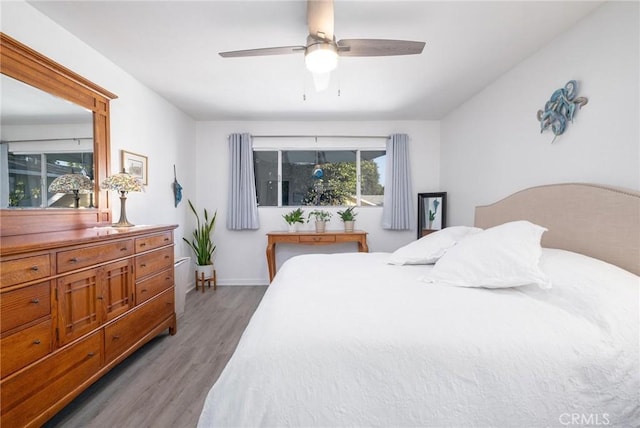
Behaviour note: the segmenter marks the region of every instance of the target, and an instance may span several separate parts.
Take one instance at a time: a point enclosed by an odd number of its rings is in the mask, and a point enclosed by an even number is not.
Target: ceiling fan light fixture
[[[309,45],[305,51],[305,64],[307,69],[312,73],[324,74],[329,73],[334,70],[337,66],[338,55],[336,46],[334,44],[325,42]]]
[[[325,73],[312,73],[314,85],[316,92],[320,92],[325,90],[329,87],[330,81],[331,72],[327,72]]]

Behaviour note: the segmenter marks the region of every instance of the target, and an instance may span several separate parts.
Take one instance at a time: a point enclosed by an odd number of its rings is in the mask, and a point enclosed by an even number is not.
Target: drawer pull
[[[77,257],[73,257],[70,259],[69,260],[70,263],[74,263],[78,262],[78,261]]]
[[[166,254],[164,258],[167,259],[169,259],[171,257],[167,255]]]
[[[37,339],[33,341],[33,344],[38,345],[42,344],[40,343],[42,342],[38,339]]]
[[[171,278],[172,277],[168,276],[164,278],[167,280],[170,280]]]
[[[30,303],[37,304],[40,302],[39,298],[34,298],[30,301],[32,302]]]
[[[112,336],[113,340],[117,340],[120,339],[120,335],[114,335]]]
[[[165,242],[169,241],[169,239],[170,238],[166,237],[164,239]]]
[[[144,263],[140,265],[141,268],[145,268],[146,267],[146,263],[145,265]]]
[[[146,293],[147,291],[147,289],[143,289],[142,288],[141,293]]]
[[[145,247],[146,246],[146,242],[145,244],[144,242],[140,244],[141,247]]]
[[[39,269],[40,268],[36,265],[35,265],[31,267],[31,270],[34,271],[38,271]]]
[[[93,357],[95,354],[94,352],[90,352],[86,355],[89,357]]]
[[[97,296],[96,298],[99,300],[103,300],[105,298],[102,296]]]
[[[123,252],[128,250],[126,249],[128,248],[124,247],[120,249],[120,251],[124,251]]]

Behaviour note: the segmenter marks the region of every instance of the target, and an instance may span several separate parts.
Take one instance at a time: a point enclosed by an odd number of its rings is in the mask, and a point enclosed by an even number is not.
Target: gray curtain
[[[252,138],[250,134],[244,133],[242,134],[230,134],[229,139],[230,165],[230,173],[228,203],[227,228],[230,230],[236,230],[259,229],[259,225],[254,172],[252,142]]]
[[[383,229],[398,230],[411,230],[414,226],[414,212],[413,195],[411,185],[408,146],[408,135],[404,134],[393,134],[387,142],[386,149],[386,165],[383,214],[382,225]]]

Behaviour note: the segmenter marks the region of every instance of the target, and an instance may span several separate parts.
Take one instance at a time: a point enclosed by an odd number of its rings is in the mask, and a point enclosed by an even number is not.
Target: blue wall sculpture
[[[555,142],[556,137],[564,133],[568,122],[572,122],[576,111],[588,103],[587,97],[576,97],[578,84],[575,80],[570,80],[564,87],[557,90],[553,93],[549,101],[547,101],[543,110],[538,110],[537,117],[540,122],[540,131],[541,133],[550,127],[554,135],[552,142]]]

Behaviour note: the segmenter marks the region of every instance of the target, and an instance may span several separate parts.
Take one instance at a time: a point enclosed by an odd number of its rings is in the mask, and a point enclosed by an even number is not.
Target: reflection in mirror
[[[4,208],[73,208],[75,204],[73,192],[65,193],[49,192],[49,187],[54,180],[62,175],[76,173],[86,175],[90,180],[94,180],[93,131],[93,112],[75,104],[54,96],[4,75],[0,75],[1,94],[0,103],[0,206]],[[94,207],[94,196],[92,191],[84,191],[80,196],[79,207]]]

